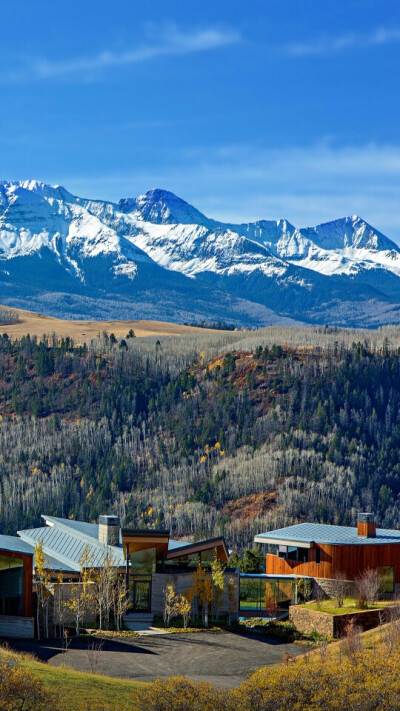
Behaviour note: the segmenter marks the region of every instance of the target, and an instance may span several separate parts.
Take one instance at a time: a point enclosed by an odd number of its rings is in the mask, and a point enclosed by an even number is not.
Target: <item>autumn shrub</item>
[[[371,651],[355,653],[351,656],[341,653],[330,659],[325,650],[323,654],[315,654],[294,658],[288,655],[283,664],[261,668],[234,690],[219,690],[206,682],[195,682],[183,677],[159,680],[137,694],[135,700],[137,711],[305,711],[397,711],[400,707],[400,677],[398,673],[400,658],[398,651],[390,655],[376,655]]]
[[[28,670],[17,662],[6,660],[0,660],[0,707],[1,711],[46,711],[51,708],[56,711],[57,707],[53,698],[45,689],[40,679],[36,677]]]
[[[289,711],[306,709],[310,711],[368,711],[397,711],[400,707],[400,679],[398,673],[400,655],[397,654],[385,659],[377,657],[369,652],[359,654],[350,659],[345,655],[336,660],[328,660],[319,657],[292,660],[290,664],[260,669],[247,681],[232,692],[231,705],[232,711]]]
[[[203,682],[195,682],[185,677],[177,676],[158,680],[149,687],[139,691],[135,699],[135,710],[140,711],[231,711],[230,698],[230,692],[216,690],[211,683]]]

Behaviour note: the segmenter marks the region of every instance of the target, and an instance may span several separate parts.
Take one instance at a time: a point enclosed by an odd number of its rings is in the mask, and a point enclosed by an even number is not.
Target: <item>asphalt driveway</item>
[[[219,687],[233,687],[237,685],[259,667],[281,662],[283,651],[293,656],[303,653],[299,645],[286,643],[274,638],[253,634],[239,634],[224,632],[201,632],[186,634],[172,634],[120,640],[104,640],[101,651],[87,651],[90,642],[87,638],[73,639],[67,653],[63,652],[60,641],[41,642],[15,641],[10,642],[10,646],[18,650],[33,653],[41,660],[55,666],[66,665],[77,670],[86,671],[94,671],[111,676],[142,681],[152,681],[158,678],[177,675],[185,675],[192,679],[209,681]]]

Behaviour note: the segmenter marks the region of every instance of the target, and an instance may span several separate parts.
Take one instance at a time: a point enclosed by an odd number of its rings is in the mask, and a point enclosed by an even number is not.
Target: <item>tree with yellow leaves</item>
[[[76,635],[79,636],[80,632],[80,625],[90,605],[93,601],[93,594],[92,590],[93,580],[93,572],[92,568],[93,562],[93,554],[90,554],[90,546],[86,545],[79,560],[80,570],[80,578],[78,583],[72,585],[69,598],[65,603],[67,607],[74,615],[76,628]]]
[[[232,619],[232,615],[237,614],[238,601],[237,600],[237,590],[238,586],[234,578],[232,577],[228,579],[227,585],[228,605],[228,623],[230,626]]]
[[[112,604],[115,621],[117,630],[119,631],[121,627],[121,621],[124,615],[128,610],[131,604],[131,601],[126,588],[126,583],[124,577],[117,574],[113,582],[112,597]]]
[[[187,629],[191,611],[192,605],[191,601],[184,595],[180,595],[176,603],[176,611],[178,615],[182,616],[184,628]]]
[[[200,602],[204,627],[208,627],[209,608],[213,600],[214,592],[212,579],[202,567],[200,563],[199,563],[194,574],[192,576],[193,582],[192,586],[198,601]]]
[[[178,599],[173,582],[167,582],[164,588],[164,602],[163,613],[164,623],[165,627],[169,627],[171,619],[176,616],[177,608],[177,603]]]
[[[96,610],[98,615],[100,631],[105,623],[107,629],[110,618],[110,614],[114,601],[114,588],[117,582],[117,573],[114,566],[114,560],[112,554],[111,549],[107,547],[102,564],[95,578],[96,591],[95,598]]]
[[[212,581],[214,588],[214,597],[215,609],[217,616],[221,605],[222,597],[225,585],[225,572],[226,566],[224,562],[219,559],[217,549],[215,549],[211,569],[211,575]]]
[[[57,577],[57,582],[53,584],[54,598],[54,623],[57,629],[58,626],[59,635],[62,640],[64,637],[64,628],[66,612],[66,607],[64,601],[64,586],[62,573],[59,573]]]
[[[37,600],[37,633],[39,641],[41,636],[40,629],[42,616],[44,623],[45,637],[48,638],[49,636],[48,614],[50,601],[52,594],[50,589],[51,577],[49,570],[46,566],[47,558],[44,551],[43,545],[43,541],[39,540],[34,549],[34,557],[35,577]]]

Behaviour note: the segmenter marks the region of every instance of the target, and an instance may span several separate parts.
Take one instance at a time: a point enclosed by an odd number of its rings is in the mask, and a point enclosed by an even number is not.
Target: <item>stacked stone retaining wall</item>
[[[321,635],[331,638],[338,638],[344,635],[348,624],[353,621],[356,626],[363,630],[371,629],[388,620],[388,608],[360,611],[361,612],[339,614],[335,615],[320,611],[298,606],[291,606],[289,609],[289,620],[293,623],[297,630],[303,634],[309,634],[314,631]],[[396,612],[400,614],[400,606],[394,606],[389,608],[391,613]]]

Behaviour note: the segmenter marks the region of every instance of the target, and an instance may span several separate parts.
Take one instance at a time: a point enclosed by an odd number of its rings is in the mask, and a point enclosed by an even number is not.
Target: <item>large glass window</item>
[[[129,588],[132,612],[150,612],[151,608],[151,587],[152,583],[151,576],[139,575],[130,574]]]
[[[287,560],[304,563],[309,561],[309,550],[306,548],[292,546],[280,545],[278,553],[280,558],[283,558]]]
[[[0,555],[0,614],[5,615],[22,615],[23,611],[23,581],[24,577],[23,560],[24,559]]]
[[[240,576],[240,610],[247,611],[254,611],[254,614],[265,612],[267,607],[272,605],[285,606],[292,601],[293,593],[293,580],[288,581],[276,578],[270,578],[259,576]]]
[[[202,558],[198,552],[192,554],[184,555],[165,561],[165,569],[168,570],[169,568],[176,569],[178,568],[182,570],[194,570],[200,562],[207,568],[207,561]]]
[[[157,550],[155,547],[137,551],[130,554],[131,572],[135,574],[151,574],[156,572],[157,556]]]
[[[379,580],[380,592],[387,593],[393,593],[395,589],[395,570],[394,566],[378,566],[378,576]]]

